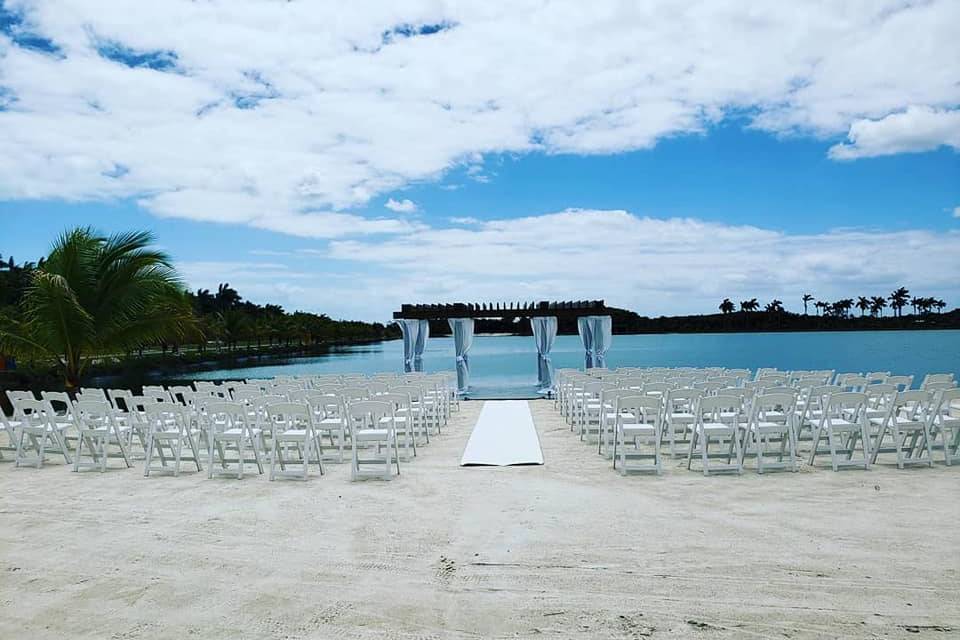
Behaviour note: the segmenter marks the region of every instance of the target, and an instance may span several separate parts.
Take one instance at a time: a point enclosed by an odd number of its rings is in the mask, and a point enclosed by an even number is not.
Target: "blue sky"
[[[758,8],[736,2],[693,7],[669,20],[615,2],[585,14],[578,3],[493,3],[484,10],[417,1],[362,12],[348,3],[317,7],[163,4],[119,22],[109,1],[39,2],[1,0],[0,13],[0,254],[35,260],[63,228],[82,224],[108,231],[151,229],[194,289],[228,281],[250,299],[348,317],[383,320],[400,302],[597,298],[650,315],[712,311],[721,298],[781,298],[794,309],[805,291],[825,299],[884,293],[899,285],[960,305],[960,47],[946,26],[960,17],[956,3],[846,5],[813,11],[803,5]],[[894,44],[920,33],[929,46],[899,50]],[[699,35],[696,48],[676,31],[678,24]]]

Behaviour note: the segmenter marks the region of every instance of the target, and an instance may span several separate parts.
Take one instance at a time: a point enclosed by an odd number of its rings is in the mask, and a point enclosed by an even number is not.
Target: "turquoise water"
[[[608,366],[721,366],[735,368],[775,367],[786,370],[801,369],[834,369],[840,372],[860,372],[888,370],[898,374],[913,374],[918,381],[926,373],[952,372],[960,378],[960,331],[904,331],[706,334],[617,335],[607,355]],[[536,378],[536,355],[532,337],[477,335],[470,352],[471,390],[475,397],[520,397],[533,395]],[[201,379],[212,379],[331,373],[371,373],[402,370],[402,344],[399,340],[345,348],[321,357],[298,358],[279,365],[202,372],[194,376]],[[454,350],[451,338],[430,338],[424,356],[424,369],[428,371],[453,370]],[[558,336],[551,354],[555,367],[583,367],[583,353],[578,336]]]

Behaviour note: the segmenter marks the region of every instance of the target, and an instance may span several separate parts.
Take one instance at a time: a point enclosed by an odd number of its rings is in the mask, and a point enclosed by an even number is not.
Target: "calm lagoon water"
[[[944,331],[903,331],[774,333],[615,335],[607,357],[608,366],[720,366],[736,368],[776,367],[782,369],[832,369],[849,372],[887,370],[900,374],[913,374],[918,380],[926,373],[952,372],[960,378],[960,330]],[[521,397],[533,395],[536,379],[536,354],[532,337],[489,335],[476,335],[470,352],[471,394],[475,397]],[[278,365],[210,371],[196,374],[199,379],[247,378],[330,373],[371,373],[402,370],[402,343],[398,340],[345,348],[324,356],[294,359]],[[451,338],[430,338],[423,358],[425,371],[453,370],[454,366],[454,348]],[[583,367],[583,353],[578,336],[558,336],[551,354],[555,367]]]

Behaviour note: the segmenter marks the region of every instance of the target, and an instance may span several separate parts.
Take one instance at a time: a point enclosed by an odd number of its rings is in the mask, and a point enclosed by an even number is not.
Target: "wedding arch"
[[[422,371],[422,357],[429,334],[429,320],[447,320],[453,334],[459,393],[466,393],[469,387],[469,352],[472,345],[475,319],[526,318],[530,321],[537,352],[538,389],[543,394],[552,388],[553,367],[549,354],[557,334],[559,318],[576,317],[579,334],[585,351],[585,368],[606,367],[605,355],[610,346],[612,335],[612,319],[603,301],[592,301],[493,303],[405,304],[392,316],[402,331],[404,367],[405,372]]]

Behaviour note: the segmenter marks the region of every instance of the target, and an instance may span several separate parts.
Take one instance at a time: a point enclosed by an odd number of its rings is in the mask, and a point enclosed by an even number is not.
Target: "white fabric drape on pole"
[[[591,316],[591,331],[593,343],[593,366],[596,368],[606,368],[606,364],[605,355],[612,343],[612,320],[611,316]]]
[[[456,362],[458,386],[458,393],[466,393],[469,386],[469,360],[468,353],[472,344],[474,329],[474,318],[452,318],[448,320],[453,336],[456,355]]]
[[[409,372],[413,371],[415,352],[420,332],[420,320],[404,319],[397,319],[395,322],[399,325],[402,334],[403,346],[404,372]]]
[[[413,370],[419,372],[423,371],[422,356],[424,352],[426,343],[430,332],[429,321],[425,319],[421,319],[418,326],[419,330],[414,344],[413,357]]]
[[[530,320],[537,351],[538,383],[538,391],[542,393],[550,391],[552,387],[553,373],[553,366],[549,354],[557,335],[558,321],[556,317],[532,317]]]
[[[585,352],[585,369],[593,368],[593,339],[592,335],[593,327],[590,316],[578,317],[578,330]]]

